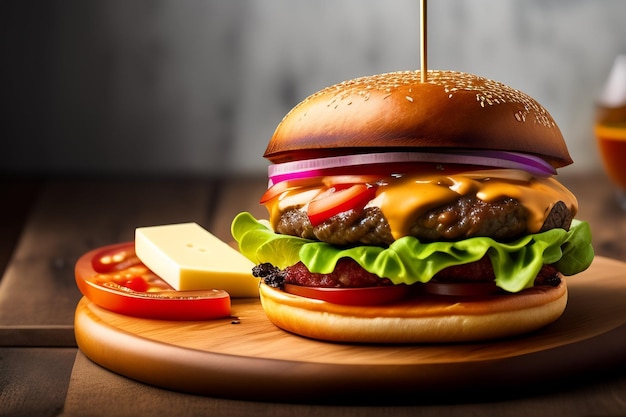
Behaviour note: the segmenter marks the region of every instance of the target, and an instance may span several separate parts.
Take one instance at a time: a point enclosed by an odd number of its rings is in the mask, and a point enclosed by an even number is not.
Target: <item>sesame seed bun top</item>
[[[421,82],[420,71],[404,71],[357,78],[325,88],[307,98],[293,108],[281,121],[269,143],[264,156],[275,163],[343,154],[431,148],[459,148],[516,151],[540,156],[557,168],[573,163],[562,135],[549,112],[527,94],[498,82],[467,73],[450,71],[429,71],[425,82]]]

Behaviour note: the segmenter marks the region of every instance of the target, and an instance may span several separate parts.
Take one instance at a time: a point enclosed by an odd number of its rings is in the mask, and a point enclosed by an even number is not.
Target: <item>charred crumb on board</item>
[[[235,324],[233,325],[241,324],[241,322],[239,318],[240,317],[230,316],[231,320],[230,324]]]

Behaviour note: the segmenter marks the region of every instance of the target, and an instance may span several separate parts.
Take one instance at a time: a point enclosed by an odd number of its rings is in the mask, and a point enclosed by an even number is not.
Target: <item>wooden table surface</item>
[[[135,227],[192,221],[199,223],[223,240],[230,241],[230,222],[236,213],[246,210],[258,216],[265,216],[265,209],[257,204],[267,181],[260,176],[253,178],[151,178],[137,179],[113,178],[0,178],[0,272],[0,416],[106,416],[110,415],[147,416],[195,415],[256,416],[373,416],[386,415],[461,416],[473,415],[528,416],[549,415],[585,416],[626,416],[626,362],[577,377],[541,391],[532,388],[482,395],[479,401],[442,395],[423,403],[390,404],[381,399],[374,405],[352,404],[332,405],[298,404],[240,401],[192,395],[152,387],[115,374],[91,362],[76,347],[73,330],[74,311],[81,296],[74,282],[73,269],[76,258],[94,247],[133,240]],[[580,207],[578,218],[591,223],[597,255],[626,261],[626,215],[615,204],[611,187],[603,172],[589,175],[561,175],[560,180],[578,196]]]

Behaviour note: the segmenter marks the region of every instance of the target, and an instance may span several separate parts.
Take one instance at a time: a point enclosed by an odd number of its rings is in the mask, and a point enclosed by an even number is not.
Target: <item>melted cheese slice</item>
[[[180,291],[195,290],[220,289],[227,291],[231,297],[257,297],[259,280],[252,275],[253,263],[227,244],[216,237],[196,223],[176,224],[137,228],[135,232],[135,249],[137,257],[150,269],[175,289]]]
[[[545,178],[531,177],[526,180],[515,178],[508,178],[504,170],[496,176],[494,171],[489,171],[491,175],[480,177],[476,175],[463,175],[435,176],[428,178],[408,176],[379,189],[380,208],[388,221],[395,239],[406,236],[415,219],[429,210],[453,201],[462,196],[473,195],[486,202],[496,202],[508,197],[516,199],[528,210],[527,229],[531,234],[539,231],[555,203],[562,200],[574,216],[577,212],[578,204],[574,195],[561,184],[552,177]]]
[[[527,229],[530,234],[539,231],[555,202],[563,201],[574,216],[577,212],[578,203],[574,195],[553,177],[535,177],[523,171],[507,169],[470,171],[456,174],[433,173],[429,175],[411,173],[395,177],[390,177],[378,184],[377,196],[366,205],[379,207],[389,223],[394,240],[409,234],[409,230],[416,218],[430,210],[455,200],[462,196],[474,195],[485,202],[494,202],[509,197],[516,199],[528,209]],[[294,188],[283,193],[277,198],[266,203],[270,216],[270,221],[275,229],[282,213],[291,206],[305,210],[311,195],[319,195],[329,188],[321,184],[319,186],[302,189]]]

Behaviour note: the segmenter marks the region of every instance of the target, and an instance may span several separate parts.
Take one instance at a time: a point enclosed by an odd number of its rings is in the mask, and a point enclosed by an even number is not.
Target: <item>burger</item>
[[[244,212],[234,217],[231,230],[241,252],[255,263],[254,275],[261,278],[260,302],[271,323],[291,333],[324,341],[366,343],[435,343],[476,341],[513,336],[537,330],[557,320],[565,310],[568,296],[565,277],[581,272],[591,264],[594,255],[588,223],[575,219],[578,206],[575,196],[555,178],[557,169],[572,163],[563,136],[549,112],[530,96],[499,82],[466,73],[450,71],[428,71],[423,81],[419,71],[404,71],[357,78],[322,89],[295,106],[278,125],[263,155],[270,161],[268,189],[259,201],[268,209],[269,218],[259,220]]]

